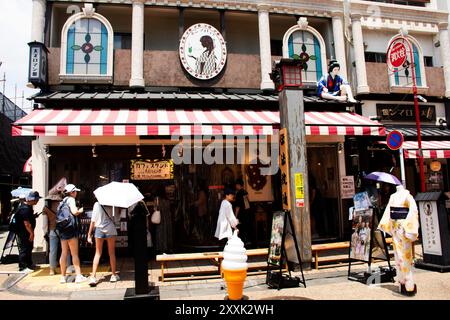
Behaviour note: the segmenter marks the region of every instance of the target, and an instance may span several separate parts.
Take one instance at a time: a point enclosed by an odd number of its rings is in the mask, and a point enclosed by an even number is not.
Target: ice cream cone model
[[[224,249],[223,260],[221,266],[221,270],[227,285],[228,295],[229,300],[241,300],[243,297],[243,288],[247,273],[247,267],[248,269],[246,250],[242,241],[237,235],[237,231],[234,231],[233,236],[228,241]]]

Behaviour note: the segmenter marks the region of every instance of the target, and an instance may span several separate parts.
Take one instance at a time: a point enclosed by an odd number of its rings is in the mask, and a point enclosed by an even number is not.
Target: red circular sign
[[[404,139],[403,135],[400,131],[394,130],[387,135],[386,143],[387,142],[388,147],[392,150],[397,150],[401,148],[404,141]]]
[[[392,67],[397,68],[401,67],[405,62],[407,58],[407,52],[406,48],[404,44],[400,42],[395,42],[391,47],[388,53],[388,57],[387,58]]]

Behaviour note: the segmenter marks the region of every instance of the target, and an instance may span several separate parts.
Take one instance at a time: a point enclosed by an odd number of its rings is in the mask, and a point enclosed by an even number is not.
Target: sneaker
[[[112,275],[110,279],[110,282],[116,282],[120,280],[120,277],[117,275]]]
[[[89,284],[91,287],[95,287],[97,284],[97,279],[95,277],[91,276],[89,278]]]
[[[26,268],[21,270],[20,271],[27,274],[30,273],[34,272],[35,271],[29,268]]]
[[[74,273],[75,271],[75,269],[73,265],[69,266],[66,268],[66,273]]]
[[[55,268],[50,268],[49,273],[49,275],[55,275],[56,273]]]
[[[81,275],[77,275],[75,279],[75,283],[81,283],[87,280],[87,278],[80,274]]]
[[[67,276],[61,276],[60,279],[60,284],[65,284],[67,282],[66,277]]]

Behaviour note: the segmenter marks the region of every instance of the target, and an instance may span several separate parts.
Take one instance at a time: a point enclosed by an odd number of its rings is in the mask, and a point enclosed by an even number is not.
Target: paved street
[[[397,286],[392,283],[386,283],[374,285],[367,285],[347,279],[347,264],[343,264],[322,267],[318,271],[314,270],[305,271],[307,287],[292,288],[279,290],[269,289],[265,282],[265,273],[252,274],[247,277],[243,293],[251,300],[272,299],[355,300],[363,299],[372,300],[450,300],[450,273],[440,273],[417,269],[415,274],[418,288],[418,294],[411,298],[400,295]],[[59,275],[53,276],[48,276],[48,265],[41,264],[39,269],[28,275],[17,273],[17,264],[0,264],[0,299],[5,300],[56,300],[123,300],[126,289],[134,287],[133,259],[129,258],[119,257],[118,264],[122,281],[115,283],[109,283],[110,273],[106,264],[102,265],[99,269],[100,282],[96,288],[91,288],[87,283],[79,284],[71,283],[59,284]],[[179,280],[172,278],[160,283],[160,266],[153,261],[149,265],[149,281],[155,283],[159,288],[160,300],[223,300],[226,295],[226,287],[224,281],[219,278],[204,279],[198,280],[194,277],[189,280]],[[353,266],[351,271],[362,271],[366,269],[363,264]],[[90,271],[90,265],[83,265],[82,270],[83,274],[88,275]],[[416,245],[416,258],[421,258],[420,245]],[[374,267],[387,264],[384,262],[377,262]],[[0,236],[1,241],[4,241],[5,231]],[[74,281],[74,275],[70,275],[69,282]],[[292,274],[299,276],[298,271]]]

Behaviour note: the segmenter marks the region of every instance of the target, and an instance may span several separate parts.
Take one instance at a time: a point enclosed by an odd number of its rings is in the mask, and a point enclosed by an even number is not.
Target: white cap
[[[74,191],[80,191],[80,189],[79,189],[73,184],[68,184],[67,186],[66,184],[65,190],[64,188],[65,193],[70,193]]]

